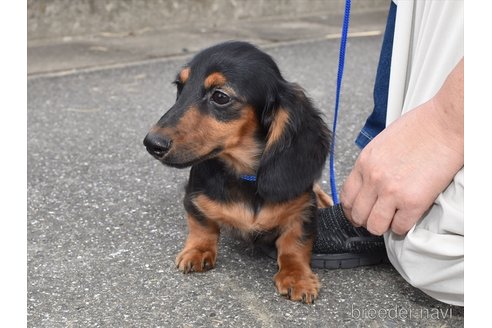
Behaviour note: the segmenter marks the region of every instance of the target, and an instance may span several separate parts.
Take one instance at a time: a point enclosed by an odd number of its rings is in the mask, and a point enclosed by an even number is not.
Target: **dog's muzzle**
[[[143,142],[148,152],[152,155],[158,159],[162,159],[163,155],[164,157],[171,147],[171,140],[157,133],[153,132],[149,132],[146,136]]]

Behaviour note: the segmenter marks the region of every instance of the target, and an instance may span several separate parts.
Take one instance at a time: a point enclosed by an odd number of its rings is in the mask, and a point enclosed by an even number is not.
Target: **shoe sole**
[[[311,263],[311,268],[332,269],[346,269],[358,267],[363,266],[367,266],[380,264],[385,263],[389,263],[386,253],[366,254],[358,254],[344,253],[342,254],[312,254]]]
[[[387,256],[386,252],[377,252],[379,253],[363,254],[346,253],[336,254],[312,254],[311,261],[311,267],[319,269],[348,269],[363,266],[367,266],[390,263]],[[260,246],[260,249],[269,257],[273,259],[277,258],[277,253],[275,248],[270,248],[266,246]]]

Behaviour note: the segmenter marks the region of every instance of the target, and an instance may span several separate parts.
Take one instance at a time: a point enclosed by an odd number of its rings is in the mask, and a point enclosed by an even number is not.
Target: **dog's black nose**
[[[168,139],[159,134],[155,133],[149,132],[145,138],[143,142],[147,150],[150,154],[155,156],[157,157],[161,157],[165,155],[169,150],[171,145],[171,141]]]

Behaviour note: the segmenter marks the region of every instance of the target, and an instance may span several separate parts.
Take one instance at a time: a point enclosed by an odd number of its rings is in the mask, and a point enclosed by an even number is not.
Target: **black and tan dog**
[[[189,232],[184,248],[177,257],[176,266],[184,272],[205,271],[215,266],[220,227],[227,226],[236,229],[244,236],[254,240],[269,239],[276,242],[279,270],[274,279],[277,290],[291,299],[312,303],[318,294],[319,282],[309,265],[315,235],[317,206],[331,206],[331,200],[315,183],[320,176],[329,150],[330,132],[325,126],[318,112],[299,86],[285,80],[271,57],[250,44],[242,42],[227,42],[206,49],[196,55],[179,73],[176,79],[177,101],[151,129],[144,141],[147,151],[164,164],[180,168],[191,166],[184,202]]]

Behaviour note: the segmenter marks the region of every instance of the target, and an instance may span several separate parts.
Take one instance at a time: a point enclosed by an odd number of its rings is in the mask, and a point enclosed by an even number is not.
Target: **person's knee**
[[[414,229],[412,229],[407,236],[403,237],[390,232],[385,234],[385,242],[389,260],[402,277],[412,286],[421,290],[430,296],[442,302],[455,305],[463,305],[464,293],[464,258],[461,254],[441,252],[441,248],[430,247],[433,243],[430,238],[419,235],[416,238]],[[428,232],[419,231],[418,233],[428,234]]]

